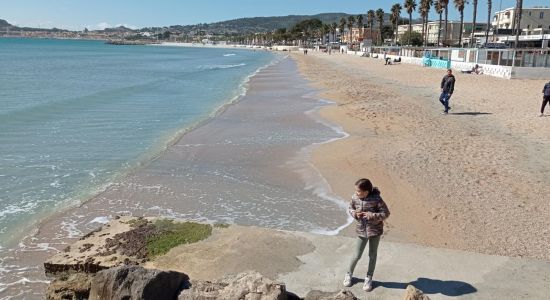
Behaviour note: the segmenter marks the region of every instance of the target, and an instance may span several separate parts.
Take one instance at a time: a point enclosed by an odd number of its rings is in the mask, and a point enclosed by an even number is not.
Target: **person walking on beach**
[[[542,92],[543,94],[543,101],[542,103],[540,117],[544,116],[544,112],[546,104],[548,104],[550,107],[550,82],[549,82],[545,84],[545,85]]]
[[[349,288],[352,284],[353,272],[367,245],[369,246],[369,256],[368,269],[363,286],[363,290],[370,292],[373,287],[372,280],[376,264],[378,247],[383,230],[384,220],[389,217],[390,211],[380,195],[379,189],[373,186],[369,179],[361,178],[355,184],[355,192],[351,199],[349,207],[349,212],[356,221],[356,232],[358,236],[355,251],[353,255],[347,272],[344,278],[343,285]]]
[[[455,81],[456,81],[451,69],[448,69],[446,74],[443,78],[440,85],[441,89],[441,94],[439,98],[439,101],[443,104],[444,108],[444,112],[441,114],[448,114],[448,112],[451,108],[449,106],[449,102],[454,90]]]

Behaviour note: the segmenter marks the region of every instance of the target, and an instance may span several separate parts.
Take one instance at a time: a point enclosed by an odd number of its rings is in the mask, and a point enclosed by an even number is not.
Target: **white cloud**
[[[109,23],[103,22],[101,22],[95,25],[88,29],[100,30],[104,30],[106,28],[110,28],[112,27]]]
[[[127,24],[118,24],[114,26],[116,27],[123,26],[127,28],[134,29],[132,30],[138,29],[138,27],[133,25]]]
[[[122,26],[132,29],[138,29],[138,27],[133,25],[127,24],[119,24],[113,25],[109,23],[105,22],[101,22],[95,25],[87,25],[83,27],[90,29],[88,30],[103,30],[107,28],[113,28],[117,27]]]

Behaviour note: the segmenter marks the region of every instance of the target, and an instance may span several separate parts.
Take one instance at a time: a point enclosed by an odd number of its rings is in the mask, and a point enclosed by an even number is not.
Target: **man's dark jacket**
[[[441,82],[441,87],[442,91],[446,93],[451,94],[454,92],[455,79],[454,75],[450,74],[451,75],[448,74],[444,76]]]

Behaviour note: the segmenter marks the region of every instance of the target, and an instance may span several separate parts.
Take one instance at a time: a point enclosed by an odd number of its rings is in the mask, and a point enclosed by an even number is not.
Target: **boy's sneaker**
[[[366,276],[365,279],[364,283],[363,288],[364,291],[368,292],[372,291],[373,286],[372,285],[372,276]]]
[[[348,273],[345,276],[344,280],[343,281],[343,285],[346,287],[351,287],[352,285],[352,275]]]
[[[543,117],[544,115],[542,112],[539,116],[539,117]]]

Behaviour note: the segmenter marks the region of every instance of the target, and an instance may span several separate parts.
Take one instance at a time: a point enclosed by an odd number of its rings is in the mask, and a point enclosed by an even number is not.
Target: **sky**
[[[369,10],[381,8],[388,12],[393,4],[398,2],[402,4],[405,1],[383,0],[154,0],[24,0],[0,0],[0,19],[4,19],[14,25],[21,26],[44,28],[59,28],[73,30],[80,30],[87,28],[91,30],[122,25],[132,28],[138,28],[156,26],[184,25],[215,22],[245,17],[268,16],[283,16],[292,14],[303,15],[332,12],[339,12],[355,14],[364,13]],[[485,23],[487,16],[487,0],[478,0],[478,20]],[[514,7],[516,0],[493,0],[493,12],[498,10],[502,1],[502,9]],[[537,6],[550,6],[550,0],[524,0],[523,8]],[[459,20],[459,14],[453,7],[449,11],[449,20]],[[470,4],[465,10],[465,21],[472,21],[472,9]],[[436,20],[438,17],[432,8],[430,19]],[[406,13],[403,9],[402,16],[406,18]],[[413,18],[419,15],[415,12]]]

